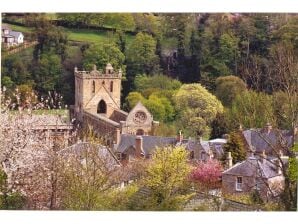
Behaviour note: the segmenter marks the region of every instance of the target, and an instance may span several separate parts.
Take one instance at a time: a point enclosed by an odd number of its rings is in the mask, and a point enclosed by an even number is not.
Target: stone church
[[[122,110],[121,109],[121,85],[122,73],[121,69],[117,71],[113,68],[111,64],[107,64],[104,70],[97,70],[95,64],[92,71],[79,71],[76,66],[74,70],[75,80],[75,104],[71,109],[71,115],[84,126],[91,126],[96,135],[101,136],[106,140],[108,144],[116,144],[120,142],[121,134],[140,135],[154,135],[154,129],[158,124],[158,122],[154,121],[153,117],[144,105],[140,102],[128,113]]]

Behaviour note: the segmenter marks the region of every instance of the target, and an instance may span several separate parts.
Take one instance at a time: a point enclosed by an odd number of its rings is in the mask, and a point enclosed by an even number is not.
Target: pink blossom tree
[[[220,183],[220,179],[222,171],[223,170],[221,165],[219,161],[215,160],[209,160],[206,162],[198,162],[194,168],[191,172],[190,177],[191,181],[198,184],[199,189],[210,190],[208,189],[216,188],[218,187]]]

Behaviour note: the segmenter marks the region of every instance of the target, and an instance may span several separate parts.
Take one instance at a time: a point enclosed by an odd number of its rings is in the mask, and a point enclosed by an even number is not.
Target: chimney
[[[142,136],[138,136],[140,135],[136,136],[135,141],[136,156],[137,158],[141,158],[143,155],[142,156],[143,152],[143,140]]]
[[[272,129],[272,125],[268,122],[265,127],[265,131],[268,133],[270,133]]]
[[[177,142],[177,143],[181,143],[183,139],[183,135],[181,130],[179,130],[179,133],[177,135],[177,140],[176,138]]]
[[[229,169],[230,168],[233,166],[233,165],[231,152],[228,152],[228,154],[227,161],[228,159],[227,163],[229,164],[227,164]]]
[[[74,72],[76,73],[78,70],[77,66],[74,67]]]
[[[277,174],[280,175],[282,174],[281,165],[280,161],[278,160],[280,159],[276,159],[274,162],[276,167]]]
[[[250,151],[250,158],[254,158],[254,151]]]
[[[121,136],[120,130],[118,127],[115,131],[115,137],[114,135],[115,141],[115,143],[117,146],[120,142]]]
[[[267,156],[265,150],[263,150],[261,156],[260,157],[260,161],[263,162],[264,162],[265,159],[266,161]]]
[[[239,131],[243,131],[243,129],[242,124],[239,124]]]
[[[94,63],[93,68],[93,70],[96,71],[97,69],[97,67]]]

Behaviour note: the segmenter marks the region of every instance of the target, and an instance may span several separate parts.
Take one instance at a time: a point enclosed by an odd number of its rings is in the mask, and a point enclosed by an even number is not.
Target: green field
[[[114,42],[115,38],[112,31],[103,31],[88,29],[77,29],[63,28],[68,35],[70,41],[80,42],[91,43],[110,43]],[[17,31],[30,33],[28,32],[33,32],[33,29],[28,27],[10,24],[7,24],[11,29]],[[130,44],[134,37],[133,35],[127,34],[126,38],[128,46]]]
[[[15,25],[11,24],[7,24],[3,23],[2,25],[8,25],[9,27],[10,28],[15,31],[24,32],[28,32],[26,33],[32,32],[32,28],[27,27],[23,26]]]

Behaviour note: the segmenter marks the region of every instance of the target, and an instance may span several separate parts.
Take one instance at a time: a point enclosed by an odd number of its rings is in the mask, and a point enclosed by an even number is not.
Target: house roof
[[[174,137],[170,137],[152,136],[142,136],[143,142],[143,150],[145,155],[149,155],[153,153],[156,148],[159,147],[170,145],[175,145],[176,143],[176,138]],[[122,134],[121,137],[120,142],[116,147],[116,152],[118,152],[125,153],[125,152],[128,148],[133,147],[135,148],[135,143],[136,135],[134,135]]]
[[[268,132],[263,131],[265,130],[259,129],[249,129],[251,130],[246,130],[242,132],[251,150],[253,150],[257,152],[261,152],[265,150],[266,153],[270,154],[272,151],[272,146],[276,147],[276,146],[280,145],[281,141],[280,134],[281,134],[283,142],[284,140],[288,146],[290,146],[292,137],[291,136],[289,131],[272,130]]]
[[[241,162],[234,165],[234,166],[227,170],[222,173],[225,174],[229,175],[246,176],[254,176],[259,175],[257,176],[263,177],[267,179],[280,175],[277,170],[277,166],[275,165],[274,161],[270,161],[266,159],[260,160],[255,157],[250,157],[244,161]]]
[[[23,35],[22,32],[12,31],[11,32],[10,30],[9,35],[16,37],[14,38],[17,38],[21,35]]]
[[[89,142],[79,142],[75,144],[63,149],[59,151],[59,155],[66,159],[72,156],[82,156],[87,152],[92,149],[96,149],[98,151],[98,155],[101,160],[105,161],[105,165],[110,168],[114,168],[115,166],[119,166],[120,164],[116,157],[112,152],[110,149],[105,146],[97,144],[93,144]]]

